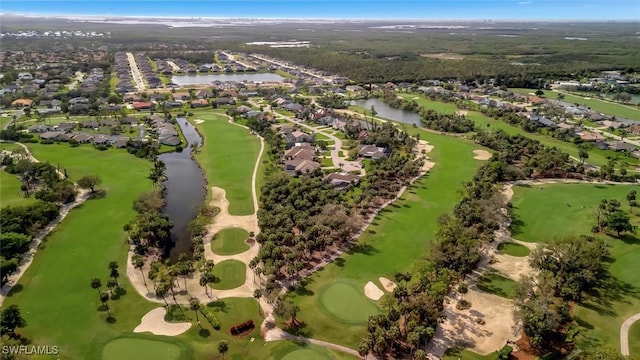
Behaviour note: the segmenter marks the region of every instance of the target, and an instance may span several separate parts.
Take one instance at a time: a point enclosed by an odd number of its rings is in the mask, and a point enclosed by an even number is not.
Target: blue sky
[[[63,0],[36,1],[24,0],[0,0],[0,11],[25,14],[70,15],[166,16],[189,17],[239,17],[270,18],[340,18],[363,19],[493,19],[582,20],[640,20],[640,1],[636,0],[387,0],[279,0],[275,1],[265,0],[252,1],[236,0],[210,0],[188,1],[152,0],[113,0],[109,1],[77,0],[73,1]]]

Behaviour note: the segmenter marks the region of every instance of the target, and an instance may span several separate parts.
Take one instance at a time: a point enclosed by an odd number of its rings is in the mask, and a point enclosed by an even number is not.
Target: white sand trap
[[[204,123],[204,120],[200,119],[196,119],[192,121],[194,121],[194,123],[199,124]]]
[[[397,286],[395,283],[387,278],[383,277],[379,277],[379,280],[382,285],[383,288],[388,292],[393,292]]]
[[[474,159],[479,160],[489,160],[492,156],[493,155],[489,152],[485,150],[474,150],[473,153],[477,156],[474,156]]]
[[[465,116],[468,115],[468,111],[463,110],[460,110],[456,111],[456,114],[461,116]]]
[[[134,333],[149,332],[153,333],[154,335],[175,336],[179,335],[187,331],[191,327],[191,323],[169,323],[164,320],[166,310],[163,306],[150,311],[145,315],[143,317],[140,324],[134,329]]]
[[[376,301],[380,299],[384,294],[384,292],[376,285],[373,282],[369,281],[364,287],[364,292],[367,297],[371,299]]]
[[[420,97],[416,97],[418,96],[414,97],[413,96],[412,100],[416,100],[420,99]]]

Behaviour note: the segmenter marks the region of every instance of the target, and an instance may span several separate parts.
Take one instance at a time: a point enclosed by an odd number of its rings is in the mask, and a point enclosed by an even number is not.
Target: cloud
[[[522,1],[517,3],[519,5],[528,5],[534,3],[531,1]]]

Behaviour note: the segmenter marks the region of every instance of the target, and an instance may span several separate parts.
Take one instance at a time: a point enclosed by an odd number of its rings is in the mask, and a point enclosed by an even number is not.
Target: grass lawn
[[[229,124],[227,116],[211,111],[200,111],[194,115],[194,118],[205,120],[200,124],[195,124],[204,139],[204,144],[195,156],[197,160],[205,172],[209,187],[217,186],[226,190],[226,196],[229,201],[229,212],[233,215],[248,215],[254,212],[251,188],[251,181],[254,167],[260,148],[260,141],[247,130],[235,125]],[[210,187],[208,192],[210,200]]]
[[[460,348],[451,348],[446,351],[444,355],[443,360],[497,360],[498,358],[497,352],[492,353],[488,355],[481,355],[469,350],[464,349]]]
[[[363,288],[359,288],[351,282],[343,280],[337,280],[326,284],[320,289],[320,293],[318,299],[318,305],[323,312],[335,320],[347,324],[366,324],[369,316],[376,314],[381,310],[376,304],[365,296]]]
[[[240,286],[245,283],[246,273],[246,265],[238,260],[225,260],[216,264],[215,264],[213,272],[220,280],[220,282],[213,284],[212,288],[222,290],[232,289]]]
[[[506,242],[508,243],[503,243],[499,244],[497,249],[503,254],[518,257],[525,257],[529,255],[531,251],[527,247],[517,243]]]
[[[323,167],[330,167],[334,166],[332,159],[330,157],[328,158],[323,158],[319,159],[320,161],[320,165]]]
[[[400,271],[407,271],[418,258],[425,254],[436,231],[438,217],[451,210],[461,195],[456,191],[460,188],[451,184],[459,184],[471,178],[480,162],[472,159],[472,150],[476,149],[477,145],[464,140],[435,134],[412,128],[407,128],[408,132],[413,135],[420,133],[422,139],[428,140],[435,147],[430,155],[437,165],[425,176],[408,189],[397,203],[380,212],[369,228],[360,238],[357,246],[351,251],[308,278],[306,287],[297,291],[294,300],[301,308],[298,317],[307,324],[300,333],[316,338],[356,348],[366,331],[364,325],[346,325],[329,316],[319,308],[318,303],[322,287],[336,280],[348,280],[358,289],[363,289],[365,282]]]
[[[400,93],[399,96],[404,99],[409,101],[414,100],[418,103],[418,105],[423,107],[426,109],[437,111],[437,112],[447,114],[453,114],[458,110],[455,104],[436,101],[431,100],[427,98],[422,94],[414,93]],[[418,99],[414,98],[418,97]]]
[[[104,348],[102,352],[102,360],[175,360],[186,359],[184,349],[174,343],[157,340],[145,339],[137,337],[122,337],[110,341]]]
[[[21,189],[22,183],[16,176],[18,175],[10,174],[3,170],[0,170],[0,207],[27,205],[36,201],[35,197],[31,196],[25,198]]]
[[[595,221],[591,209],[603,198],[615,198],[621,201],[623,210],[628,211],[625,196],[635,186],[588,184],[550,184],[545,186],[527,187],[518,186],[514,188],[515,238],[526,241],[547,242],[555,236],[567,236],[585,234],[590,234],[591,227]],[[598,299],[589,299],[575,307],[575,317],[580,329],[580,334],[577,339],[578,344],[586,348],[593,348],[605,343],[619,349],[619,332],[621,324],[630,316],[638,312],[640,308],[640,275],[636,265],[640,260],[640,239],[636,236],[623,236],[619,239],[606,236],[601,236],[609,246],[611,257],[609,269],[616,283],[604,290]],[[631,356],[640,356],[640,331],[634,330],[629,340]],[[637,209],[631,217],[634,225],[640,225],[640,219]]]
[[[14,151],[18,151],[22,152],[25,150],[19,145],[14,143],[8,142],[0,142],[0,150],[4,150],[12,152]]]
[[[249,238],[249,233],[243,229],[239,228],[226,228],[215,234],[211,242],[211,248],[213,252],[219,255],[232,255],[244,252],[250,248],[244,241]]]
[[[549,99],[556,100],[559,93],[566,95],[563,101],[567,102],[582,105],[602,113],[622,118],[627,118],[636,120],[640,120],[640,110],[631,106],[621,104],[595,98],[595,93],[594,97],[574,95],[563,91],[561,92],[549,90],[542,90],[545,92],[543,96]],[[535,90],[531,89],[514,88],[509,90],[519,93],[528,94],[535,92]]]
[[[516,282],[501,275],[496,272],[487,273],[480,277],[477,284],[478,289],[482,291],[500,296],[505,298],[512,299],[514,295],[513,291],[516,284]]]

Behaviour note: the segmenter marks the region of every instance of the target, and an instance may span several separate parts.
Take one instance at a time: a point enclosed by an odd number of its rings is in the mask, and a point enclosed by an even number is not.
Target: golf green
[[[226,260],[219,263],[214,266],[213,272],[220,280],[220,282],[214,283],[212,287],[219,290],[226,290],[238,287],[245,283],[246,275],[246,265],[238,260]]]
[[[215,234],[211,242],[211,248],[213,252],[219,255],[232,255],[241,253],[249,249],[249,245],[245,242],[249,237],[249,233],[243,229],[239,228],[228,228],[222,230]]]
[[[330,359],[330,358],[316,351],[309,349],[303,349],[297,350],[287,353],[281,360],[302,360],[300,359],[309,360],[326,360]]]
[[[320,295],[318,300],[320,309],[327,315],[337,321],[348,324],[365,324],[369,316],[374,315],[380,312],[379,307],[374,303],[365,297],[364,289],[360,289],[350,282],[342,281],[334,281],[324,286],[320,291]]]
[[[103,349],[102,354],[102,360],[178,360],[184,358],[183,349],[174,344],[162,341],[137,338],[130,338],[118,338],[109,342]]]
[[[517,243],[506,242],[508,243],[500,243],[497,248],[503,254],[512,256],[517,257],[525,257],[529,255],[531,251],[527,247]]]

